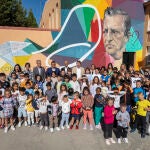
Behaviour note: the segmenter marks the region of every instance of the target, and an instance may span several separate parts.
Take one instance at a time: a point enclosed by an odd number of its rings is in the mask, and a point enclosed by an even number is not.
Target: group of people
[[[150,83],[149,80],[150,78],[148,69],[136,71],[132,65],[127,69],[125,64],[122,64],[119,69],[115,67],[110,63],[107,67],[97,67],[93,64],[89,67],[83,68],[80,61],[75,62],[77,67],[69,68],[67,60],[64,63],[64,67],[58,68],[57,69],[55,60],[51,62],[51,67],[45,69],[41,64],[41,60],[36,61],[37,66],[31,70],[30,63],[26,63],[24,69],[21,68],[19,64],[16,64],[13,71],[8,76],[4,73],[0,73],[0,128],[4,129],[4,132],[7,133],[10,125],[10,129],[14,131],[18,125],[19,129],[23,124],[29,127],[36,126],[45,131],[50,130],[50,132],[58,131],[66,129],[79,129],[79,123],[83,121],[83,128],[85,131],[88,127],[91,131],[95,129],[104,131],[104,137],[108,146],[112,143],[116,143],[112,136],[113,128],[119,145],[122,142],[128,143],[127,135],[129,128],[131,133],[136,131],[137,128],[141,134],[141,138],[145,138],[145,136],[150,134],[150,100],[149,87]]]

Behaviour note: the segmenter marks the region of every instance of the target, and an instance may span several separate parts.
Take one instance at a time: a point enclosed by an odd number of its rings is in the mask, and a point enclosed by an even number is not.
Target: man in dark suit
[[[45,71],[44,67],[41,66],[41,60],[36,60],[36,62],[37,66],[35,68],[34,66],[33,73],[33,77],[35,82],[35,78],[38,74],[39,75],[42,77],[42,81],[45,81]]]
[[[63,67],[60,69],[65,71],[65,73],[67,73],[68,69],[71,69],[67,66],[69,65],[67,60],[65,60],[64,63],[64,67]]]
[[[46,76],[52,76],[52,72],[55,72],[57,76],[58,75],[60,74],[60,69],[56,67],[56,62],[54,61],[51,62],[51,67],[47,69],[46,74]]]

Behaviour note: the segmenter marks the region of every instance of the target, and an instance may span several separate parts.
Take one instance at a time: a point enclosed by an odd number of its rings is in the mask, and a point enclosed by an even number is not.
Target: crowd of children
[[[149,70],[144,70],[135,71],[132,65],[127,69],[125,64],[122,64],[119,70],[110,63],[107,68],[103,67],[97,68],[93,65],[89,68],[81,68],[81,61],[77,61],[77,67],[72,68],[72,69],[67,66],[61,69],[57,68],[54,61],[52,63],[52,67],[47,69],[47,71],[43,69],[45,72],[44,77],[41,73],[43,67],[37,64],[38,73],[35,73],[36,68],[31,71],[29,63],[26,63],[23,71],[18,64],[16,64],[13,71],[8,75],[4,73],[0,73],[0,127],[6,133],[9,131],[9,125],[11,130],[15,131],[16,127],[21,127],[23,123],[27,127],[36,126],[41,130],[45,129],[45,131],[49,130],[54,133],[54,129],[58,131],[66,129],[72,130],[74,126],[77,131],[79,128],[79,123],[83,121],[83,129],[85,130],[89,127],[90,131],[95,129],[104,131],[104,137],[108,146],[112,143],[116,143],[112,137],[112,133],[114,130],[118,142],[120,145],[122,141],[128,143],[127,135],[129,128],[131,133],[136,131],[137,128],[141,134],[141,138],[145,138],[146,135],[150,135],[150,96],[149,89],[150,81]]]

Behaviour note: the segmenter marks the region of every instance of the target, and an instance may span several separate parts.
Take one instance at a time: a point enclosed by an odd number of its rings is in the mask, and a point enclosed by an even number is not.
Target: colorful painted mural
[[[135,68],[139,68],[139,62],[142,61],[142,49],[143,39],[144,17],[143,0],[61,0],[61,28],[60,32],[52,32],[53,40],[48,46],[44,48],[37,43],[34,42],[26,37],[25,41],[19,42],[9,41],[0,45],[0,65],[1,71],[6,71],[5,67],[6,68],[11,68],[14,64],[18,63],[22,66],[27,62],[33,63],[38,58],[42,60],[44,66],[49,66],[50,60],[55,60],[62,67],[64,60],[68,60],[71,67],[75,65],[76,60],[80,59],[85,67],[93,63],[97,66],[105,66],[109,63],[112,62],[115,66],[119,66],[122,62],[122,54],[124,51],[129,52],[136,52],[136,59]]]

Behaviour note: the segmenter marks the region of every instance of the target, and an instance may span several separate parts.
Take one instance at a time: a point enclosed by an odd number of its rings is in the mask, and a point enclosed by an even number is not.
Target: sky
[[[32,9],[35,16],[38,24],[40,23],[41,16],[45,2],[47,0],[22,0],[23,5],[27,10]]]

